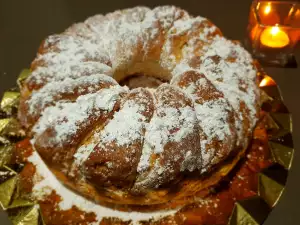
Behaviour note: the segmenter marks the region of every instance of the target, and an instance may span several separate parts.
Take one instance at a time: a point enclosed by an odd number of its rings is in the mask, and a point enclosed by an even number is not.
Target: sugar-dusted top
[[[256,71],[250,54],[237,43],[226,39],[218,28],[205,18],[199,16],[193,17],[183,10],[173,6],[160,6],[152,10],[146,7],[138,7],[116,11],[105,15],[96,15],[70,27],[63,33],[49,36],[41,45],[38,54],[31,67],[32,73],[26,81],[23,89],[19,116],[26,127],[32,127],[32,143],[45,161],[55,163],[67,177],[76,174],[96,186],[121,187],[141,194],[151,190],[156,190],[165,185],[184,178],[183,174],[210,172],[213,167],[227,158],[233,150],[247,147],[252,131],[257,121],[259,91],[256,82]],[[127,87],[122,87],[117,83],[131,75],[139,75],[152,76],[162,80],[156,89],[137,88],[129,91]]]

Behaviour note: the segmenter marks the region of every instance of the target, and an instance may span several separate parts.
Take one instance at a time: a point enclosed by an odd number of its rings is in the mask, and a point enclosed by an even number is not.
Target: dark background
[[[50,34],[61,32],[73,23],[82,21],[86,18],[95,14],[111,12],[118,9],[142,5],[153,7],[159,5],[171,4],[179,6],[194,15],[199,15],[210,18],[223,32],[228,38],[240,40],[244,40],[251,0],[172,0],[168,1],[158,0],[143,1],[133,0],[107,0],[103,1],[79,0],[66,1],[60,0],[0,0],[0,96],[7,88],[15,86],[15,80],[22,68],[28,68],[36,53],[38,46],[43,39]],[[300,223],[300,155],[296,150],[292,168],[290,172],[286,188],[281,199],[266,221],[264,225],[296,225]],[[284,98],[285,103],[293,115],[293,133],[295,149],[300,147],[300,100],[300,69],[265,68],[269,75],[273,77],[280,87]],[[9,224],[4,213],[0,211],[0,224],[5,225]],[[300,65],[300,52],[298,52],[298,61]]]

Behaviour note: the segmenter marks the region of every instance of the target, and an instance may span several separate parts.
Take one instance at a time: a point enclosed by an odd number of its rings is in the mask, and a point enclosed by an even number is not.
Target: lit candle
[[[262,33],[260,37],[260,42],[265,46],[275,48],[282,48],[288,45],[290,41],[288,36],[287,33],[282,30],[278,27],[277,26],[273,26],[273,27],[266,28]]]
[[[249,23],[247,29],[247,47],[252,50],[254,57],[269,65],[287,66],[294,65],[294,61],[293,57],[295,49],[300,38],[300,3],[296,3],[293,1],[287,1],[279,0],[281,1],[265,0],[254,0],[251,6],[249,18]],[[265,85],[266,80],[265,79],[261,85]]]
[[[260,82],[259,86],[262,87],[267,86],[271,86],[276,85],[275,81],[270,77],[269,76],[265,76],[263,80]]]

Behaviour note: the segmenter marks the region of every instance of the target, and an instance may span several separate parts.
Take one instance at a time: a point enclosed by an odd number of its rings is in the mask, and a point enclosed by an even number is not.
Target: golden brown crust
[[[101,142],[101,138],[89,156],[87,160],[85,161],[83,170],[86,178],[92,183],[97,184],[98,187],[108,186],[112,185],[126,187],[130,187],[136,179],[137,172],[137,168],[141,155],[143,143],[143,138],[145,131],[145,127],[141,127],[141,129],[137,132],[141,132],[140,137],[136,139],[129,145],[118,145],[118,139],[105,143]],[[132,107],[138,107],[141,109],[138,113],[144,116],[144,122],[148,123],[152,116],[154,109],[154,100],[151,93],[147,90],[142,88],[138,88],[130,92],[122,102],[119,111],[128,110]],[[124,109],[124,104],[126,107],[126,103],[129,108]],[[113,121],[116,118],[112,118]]]
[[[250,120],[254,120],[252,116],[251,115],[250,110],[242,99],[239,99],[239,111],[234,111],[235,120],[240,122],[241,123],[241,127],[239,131],[236,131],[242,133],[241,137],[242,136],[247,138],[243,140],[239,143],[236,144],[244,149],[248,144],[248,140],[252,134],[251,122],[252,123],[254,123]],[[222,63],[232,62],[238,60],[236,57],[229,58],[225,59],[223,59],[219,56],[215,55],[215,56],[208,57],[202,61],[201,60],[197,60],[192,63],[194,64],[205,63],[205,61],[207,61],[212,60],[215,65],[212,70],[221,70],[222,73],[223,71],[218,66]],[[242,79],[239,79],[239,83],[240,83],[239,87],[240,91],[241,91],[247,94],[247,87],[246,85],[242,85]],[[259,100],[257,98],[254,102],[253,100],[253,106],[256,110],[257,113],[259,111],[257,101]],[[221,77],[216,80],[219,82],[224,82],[223,78]],[[258,114],[256,114],[256,117],[258,117]]]
[[[133,187],[133,193],[145,193],[164,184],[166,185],[172,182],[177,182],[181,180],[184,171],[191,171],[199,169],[196,165],[201,165],[199,129],[196,118],[191,99],[180,90],[170,85],[163,84],[159,87],[154,94],[156,99],[156,106],[157,106],[149,126],[154,129],[162,129],[160,135],[168,134],[170,136],[162,146],[163,150],[161,153],[157,153],[157,148],[147,141],[150,135],[155,135],[155,133],[146,133],[144,145],[143,154],[148,151],[150,146],[152,152],[149,158],[150,167],[145,170],[141,170]],[[180,122],[170,127],[166,126],[155,122],[164,119],[167,125],[168,124],[169,116],[173,116]],[[188,133],[180,138],[180,141],[171,138],[185,131]],[[169,114],[169,109],[174,109],[176,113]],[[185,130],[185,126],[190,126],[190,130]],[[189,116],[191,120],[186,120],[185,116]],[[188,110],[189,114],[183,114]],[[143,162],[143,155],[140,162]],[[166,133],[163,132],[166,128]]]
[[[62,34],[50,36],[42,43],[37,56],[31,65],[32,74],[27,80],[22,90],[19,116],[21,123],[31,131],[33,146],[63,183],[80,193],[98,202],[103,201],[121,204],[160,204],[172,200],[180,202],[199,191],[206,193],[208,187],[215,184],[230,171],[244,153],[256,120],[253,115],[255,100],[244,96],[230,102],[224,93],[232,95],[231,90],[223,89],[221,85],[231,83],[223,78],[235,76],[234,91],[243,92],[252,91],[251,96],[255,95],[255,88],[250,81],[252,77],[250,63],[251,59],[241,47],[226,42],[219,29],[209,21],[201,17],[193,17],[183,10],[170,6],[151,9],[140,7],[115,12],[105,15],[98,15],[71,27]],[[75,83],[97,77],[102,73],[111,75],[118,81],[137,73],[148,75],[163,79],[172,83],[160,85],[155,91],[136,89],[130,92],[124,90],[115,82],[107,80],[89,83]],[[66,85],[70,81],[73,85],[67,89],[52,89],[51,100],[39,102],[50,87]],[[198,72],[209,59],[214,65],[205,69],[208,74]],[[217,48],[224,43],[228,46],[223,49],[209,49],[214,43]],[[236,76],[235,69],[249,77],[244,81],[241,74]],[[218,67],[222,63],[230,67],[228,71]],[[219,128],[215,130],[206,117]],[[116,88],[118,93],[104,91]],[[135,103],[133,107],[128,106],[129,102]],[[237,136],[243,137],[238,144]],[[131,119],[137,126],[131,126]],[[234,102],[240,107],[233,107]],[[141,107],[135,112],[136,106]],[[188,63],[189,69],[184,69]],[[221,74],[214,74],[220,70]]]
[[[49,86],[46,85],[40,92],[46,93],[44,95],[40,95],[39,97],[32,100],[33,96],[28,93],[24,93],[29,90],[24,88],[23,91],[22,96],[19,107],[19,112],[21,120],[20,121],[23,126],[27,128],[31,128],[40,117],[42,113],[46,108],[50,106],[54,106],[57,102],[62,100],[67,101],[75,101],[79,96],[94,93],[100,90],[105,89],[117,84],[117,83],[112,80],[99,79],[94,82],[85,82],[89,78],[85,78],[71,86],[71,80],[61,81],[63,82],[58,82],[53,85]],[[51,101],[45,102],[45,104],[41,104],[46,97],[51,97]],[[30,107],[34,107],[34,112],[30,113],[26,113],[30,110]],[[65,89],[57,89],[56,85],[63,87],[65,84]],[[41,102],[38,104],[33,105],[35,101]],[[46,95],[48,91],[48,96]]]
[[[237,150],[238,154],[224,162],[220,163],[213,169],[211,173],[202,176],[197,179],[187,178],[172,186],[155,190],[154,189],[150,190],[144,195],[137,195],[125,190],[123,190],[115,186],[105,187],[98,189],[89,183],[77,179],[74,181],[58,170],[52,168],[52,171],[60,181],[77,193],[81,194],[93,201],[100,203],[103,205],[107,204],[111,207],[113,206],[109,204],[126,205],[156,205],[155,209],[175,208],[193,201],[192,198],[197,193],[198,198],[206,196],[209,192],[209,188],[219,183],[235,166],[244,155],[245,150]]]
[[[113,110],[108,114],[104,112],[100,114],[102,115],[93,114],[86,119],[86,120],[76,126],[80,127],[79,128],[75,135],[68,138],[71,142],[65,142],[61,145],[57,145],[53,146],[51,142],[57,135],[53,126],[48,128],[38,136],[36,138],[34,146],[35,149],[38,149],[39,154],[43,157],[43,159],[51,165],[60,167],[64,168],[66,162],[68,165],[67,169],[70,165],[77,148],[79,144],[96,125],[97,124],[103,124],[108,118],[112,116],[113,112],[117,110],[119,106],[118,101],[115,105]]]
[[[210,102],[218,102],[219,106],[225,109],[224,114],[219,120],[226,120],[219,123],[229,124],[229,132],[223,140],[218,139],[218,136],[208,137],[203,131],[199,134],[202,141],[205,140],[205,148],[201,151],[206,151],[207,162],[204,163],[206,172],[214,165],[220,162],[230,154],[236,143],[236,129],[234,125],[235,123],[234,112],[228,101],[226,101],[222,92],[218,91],[215,87],[205,76],[205,75],[195,71],[189,71],[182,74],[173,84],[177,85],[182,88],[185,89],[192,85],[196,89],[191,91],[191,94],[195,97],[193,97],[195,105],[202,105],[206,104]],[[199,120],[200,125],[204,126],[208,125]],[[218,110],[213,113],[220,113]],[[215,107],[215,105],[210,105],[210,107]],[[200,120],[203,118],[197,118]],[[202,85],[198,83],[202,83]],[[197,112],[197,106],[196,109]]]

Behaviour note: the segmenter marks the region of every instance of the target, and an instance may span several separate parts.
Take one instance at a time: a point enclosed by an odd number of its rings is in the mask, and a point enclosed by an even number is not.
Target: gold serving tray
[[[275,206],[284,190],[289,170],[291,166],[294,152],[292,137],[292,120],[291,115],[285,106],[279,89],[275,82],[260,69],[258,76],[263,95],[261,108],[263,113],[266,113],[268,119],[267,123],[268,145],[273,163],[268,167],[259,172],[257,194],[248,198],[235,202],[231,215],[228,221],[228,225],[257,225],[262,224],[270,212]],[[1,102],[0,121],[0,201],[2,208],[6,210],[11,221],[15,225],[38,225],[45,224],[43,220],[42,215],[37,203],[19,197],[18,176],[24,165],[10,165],[14,145],[25,137],[25,133],[20,126],[16,118],[17,110],[20,96],[19,89],[15,88],[5,92]],[[167,218],[163,219],[158,222],[152,221],[145,221],[140,224],[165,224],[170,221],[174,224],[187,224],[175,214],[173,218]],[[108,218],[103,220],[100,224],[130,224],[127,222],[123,222],[116,218]],[[21,73],[17,81],[19,88],[30,73],[26,68]],[[185,215],[193,215],[194,206],[190,208]],[[200,224],[195,214],[194,222],[189,224]]]

